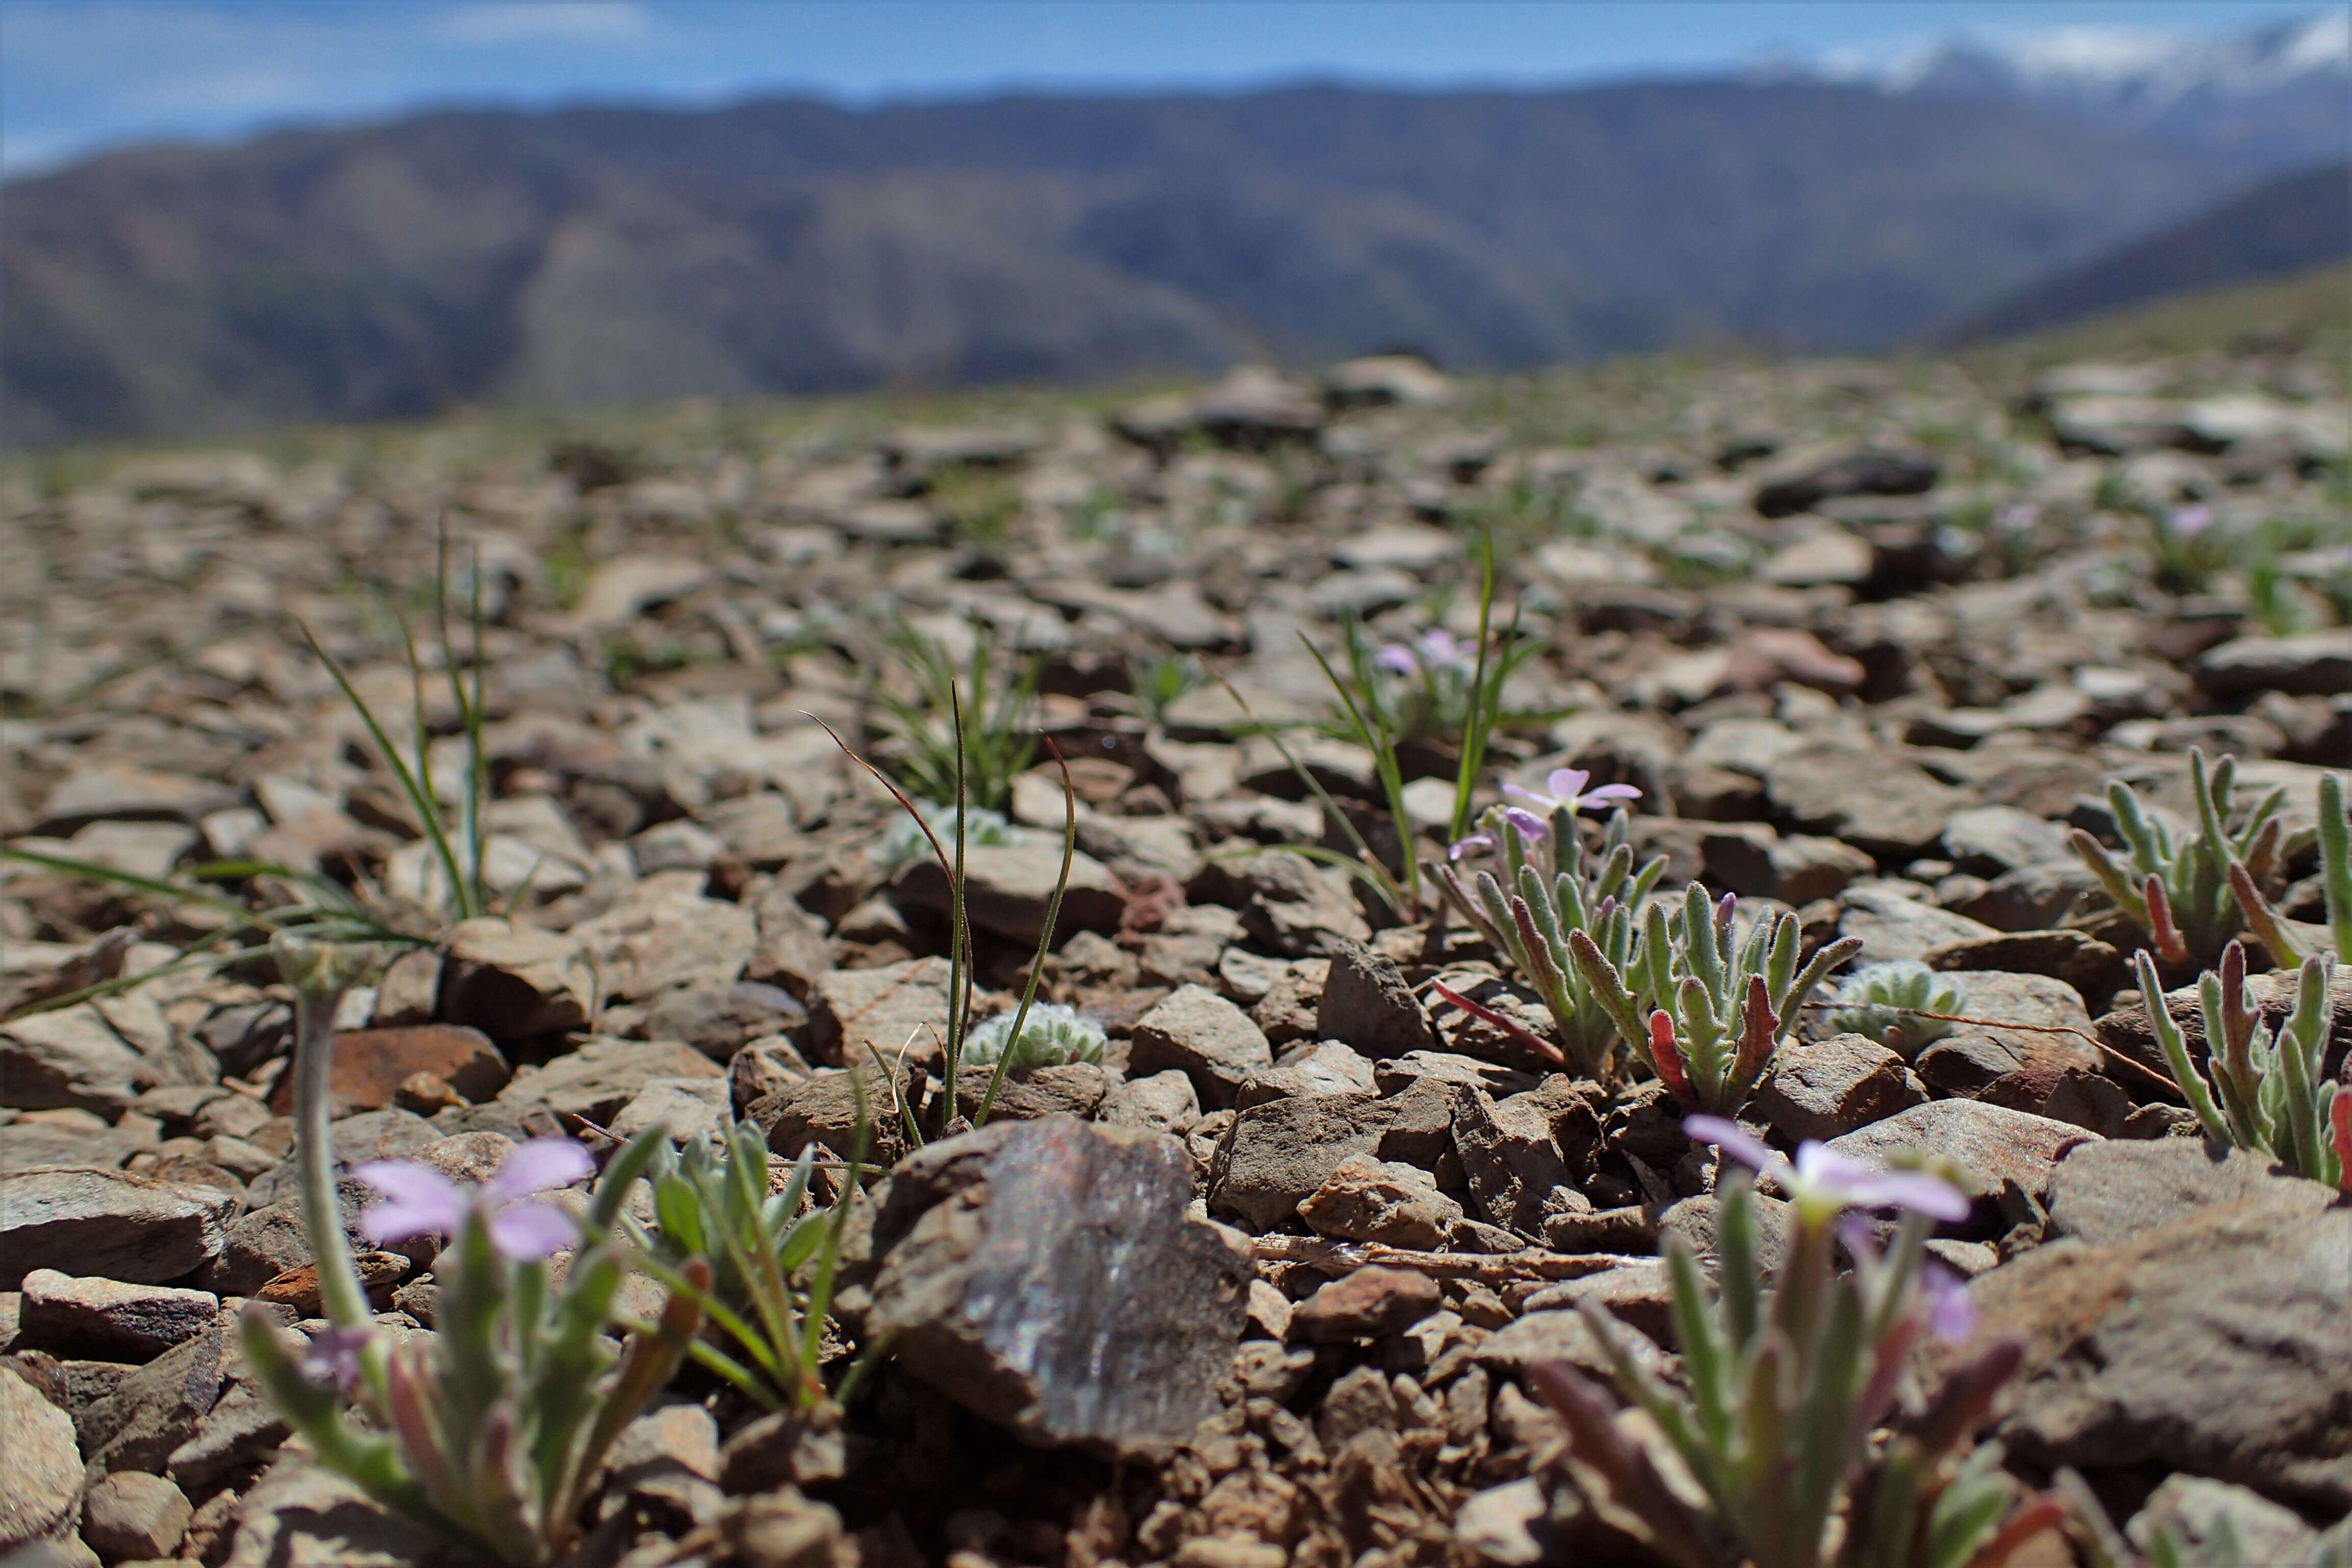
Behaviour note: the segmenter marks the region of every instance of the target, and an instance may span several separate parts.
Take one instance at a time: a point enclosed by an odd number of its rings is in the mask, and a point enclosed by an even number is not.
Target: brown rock
[[[334,1117],[394,1107],[403,1083],[415,1073],[429,1073],[467,1101],[479,1103],[495,1098],[511,1075],[505,1058],[488,1037],[476,1028],[443,1024],[347,1031],[336,1035],[331,1089]],[[281,1074],[269,1102],[271,1110],[281,1115],[292,1113],[293,1074]]]
[[[1437,1310],[1443,1300],[1439,1284],[1423,1274],[1399,1268],[1370,1266],[1327,1283],[1293,1310],[1286,1336],[1292,1342],[1339,1343],[1398,1333]]]

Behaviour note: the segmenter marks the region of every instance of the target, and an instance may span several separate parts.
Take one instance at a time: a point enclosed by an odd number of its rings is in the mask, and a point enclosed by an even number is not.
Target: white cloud
[[[650,29],[650,16],[639,0],[478,0],[453,7],[437,19],[433,30],[439,37],[458,43],[493,46],[526,42],[614,42],[639,37]]]

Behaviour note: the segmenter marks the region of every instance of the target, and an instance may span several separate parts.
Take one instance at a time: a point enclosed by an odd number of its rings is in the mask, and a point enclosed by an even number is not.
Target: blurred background
[[[499,410],[576,410],[678,399],[1012,383],[1102,385],[1405,350],[1455,370],[1507,369],[1684,349],[1819,354],[1937,348],[2043,328],[2149,299],[2324,268],[2352,252],[2352,10],[2289,4],[1079,4],[647,0],[5,0],[0,16],[0,441],[18,448]]]

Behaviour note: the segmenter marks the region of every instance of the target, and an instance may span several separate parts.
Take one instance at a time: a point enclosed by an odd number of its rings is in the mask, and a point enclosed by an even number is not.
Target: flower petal
[[[1591,805],[1615,800],[1639,800],[1643,793],[1636,786],[1622,784],[1612,784],[1599,786],[1584,794],[1581,798],[1585,804]]]
[[[572,1245],[580,1238],[579,1225],[569,1212],[545,1202],[527,1201],[511,1204],[492,1213],[486,1223],[492,1246],[503,1256],[512,1261],[535,1261]]]
[[[1469,836],[1450,845],[1447,852],[1449,862],[1459,861],[1465,854],[1476,847],[1493,848],[1495,841],[1490,834],[1481,833]]]
[[[429,1234],[452,1236],[462,1222],[467,1204],[459,1187],[434,1169],[411,1161],[379,1161],[355,1166],[350,1174],[384,1195],[386,1201],[365,1208],[358,1221],[362,1233],[380,1244]]]
[[[1787,1160],[1727,1118],[1696,1115],[1685,1117],[1682,1131],[1695,1142],[1712,1144],[1760,1174],[1769,1173],[1786,1167]]]
[[[1373,662],[1377,667],[1398,674],[1410,676],[1419,669],[1420,662],[1412,651],[1402,645],[1390,644],[1380,648],[1373,657]]]
[[[1549,810],[1559,804],[1551,797],[1510,783],[1507,783],[1500,786],[1503,794]]]
[[[1540,817],[1520,807],[1504,807],[1504,817],[1517,832],[1523,839],[1534,842],[1543,841],[1549,837],[1549,826]]]
[[[584,1147],[570,1139],[550,1138],[530,1140],[515,1148],[483,1188],[483,1200],[493,1206],[541,1192],[565,1187],[593,1173],[594,1163]]]
[[[1553,768],[1549,778],[1544,780],[1545,787],[1564,802],[1582,798],[1585,785],[1592,782],[1592,774],[1584,768]]]

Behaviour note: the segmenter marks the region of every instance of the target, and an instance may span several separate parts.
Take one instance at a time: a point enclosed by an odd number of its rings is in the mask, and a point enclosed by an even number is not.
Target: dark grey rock
[[[460,921],[448,934],[439,994],[439,1016],[444,1022],[473,1026],[497,1040],[507,1040],[585,1027],[598,995],[597,978],[579,943],[567,936],[497,918]]]
[[[977,1413],[1034,1442],[1119,1450],[1180,1437],[1213,1410],[1242,1330],[1252,1264],[1214,1229],[1184,1217],[1192,1192],[1192,1162],[1172,1138],[1060,1117],[997,1125],[927,1147],[893,1172],[887,1203],[875,1221],[872,1331],[891,1336],[899,1365]]]
[[[1324,1184],[1348,1155],[1376,1154],[1388,1117],[1386,1104],[1368,1093],[1277,1099],[1240,1110],[1217,1151],[1211,1174],[1209,1197],[1212,1207],[1240,1215],[1260,1230],[1280,1224]]]
[[[2345,1302],[2352,1300],[2352,1210],[2312,1211],[2302,1202],[2261,1196],[2209,1205],[2106,1247],[2065,1241],[2042,1247],[1970,1282],[1982,1335],[2018,1335],[2029,1346],[2027,1371],[1996,1434],[2016,1458],[2034,1466],[2071,1465],[2093,1477],[2108,1470],[2183,1471],[2245,1486],[2274,1500],[2327,1518],[2352,1512],[2352,1449],[2344,1443],[2346,1412],[2352,1409],[2352,1354],[2347,1354]]]
[[[1825,743],[1792,752],[1775,762],[1765,773],[1767,792],[1775,811],[1787,827],[1839,838],[1872,855],[1909,860],[1939,845],[1945,826],[1956,812],[1979,803],[1967,792],[1942,784],[1921,768],[1889,751],[1858,749],[1844,743]]]
[[[2076,1238],[2094,1247],[2125,1242],[2209,1206],[2260,1198],[2270,1205],[2302,1207],[2314,1214],[2328,1206],[2336,1195],[2322,1184],[2285,1174],[2266,1156],[2236,1148],[2221,1149],[2200,1137],[2089,1142],[2070,1150],[2054,1169],[2050,1186],[2050,1237]]]
[[[76,1278],[45,1268],[26,1275],[17,1343],[64,1356],[143,1362],[213,1326],[220,1311],[219,1298],[208,1291],[124,1283],[105,1278]]]
[[[227,1347],[226,1325],[217,1318],[215,1324],[123,1377],[110,1394],[76,1414],[76,1426],[89,1467],[96,1474],[131,1468],[160,1473],[174,1451],[191,1438],[221,1394]]]
[[[54,1167],[0,1172],[0,1289],[17,1289],[27,1272],[47,1267],[133,1283],[162,1283],[187,1275],[221,1251],[224,1222],[235,1205],[232,1196],[210,1187],[182,1187],[112,1170]]]
[[[1391,1059],[1435,1045],[1435,1037],[1416,997],[1394,962],[1354,942],[1336,942],[1318,1016],[1318,1034],[1324,1039],[1340,1041],[1375,1060]]]
[[[2337,627],[2283,637],[2256,636],[2235,638],[2208,650],[2194,662],[2193,674],[2201,689],[2220,697],[2261,691],[2279,691],[2295,695],[2330,696],[2352,691],[2352,646]]]

